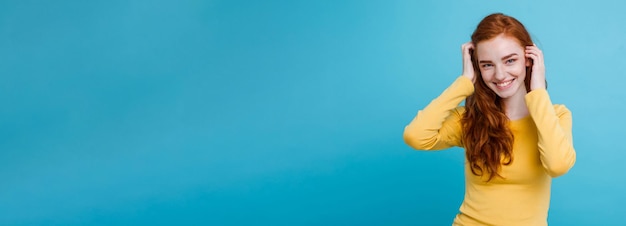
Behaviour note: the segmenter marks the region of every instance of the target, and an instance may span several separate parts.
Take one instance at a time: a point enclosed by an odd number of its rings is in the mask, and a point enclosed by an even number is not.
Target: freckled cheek
[[[518,64],[513,67],[509,68],[509,73],[516,76],[521,76],[525,75],[525,68],[523,64]]]

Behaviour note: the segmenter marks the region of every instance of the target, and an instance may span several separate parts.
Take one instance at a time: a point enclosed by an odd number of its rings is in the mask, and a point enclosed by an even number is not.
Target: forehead
[[[491,39],[484,41],[478,43],[476,47],[477,53],[477,57],[480,59],[484,59],[499,58],[508,55],[512,53],[517,53],[521,55],[523,52],[523,48],[516,38],[508,36],[500,35]]]

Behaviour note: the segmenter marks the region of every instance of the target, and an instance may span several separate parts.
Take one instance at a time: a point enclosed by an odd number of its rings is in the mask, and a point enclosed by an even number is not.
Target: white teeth
[[[513,80],[511,80],[501,83],[497,83],[496,85],[500,87],[504,87],[512,83]]]

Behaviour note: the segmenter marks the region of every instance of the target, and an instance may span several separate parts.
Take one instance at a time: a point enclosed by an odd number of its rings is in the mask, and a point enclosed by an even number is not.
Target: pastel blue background
[[[549,221],[551,225],[623,225],[626,199],[626,151],[623,144],[625,136],[626,30],[625,1],[588,1],[556,3],[543,1],[181,1],[150,0],[112,1],[0,1],[0,225],[450,225],[463,197],[463,152],[459,148],[435,153],[414,151],[402,142],[402,130],[417,112],[461,74],[460,44],[466,42],[479,20],[493,12],[503,12],[522,20],[544,52],[552,101],[566,104],[573,113],[577,165],[565,176],[555,179]]]

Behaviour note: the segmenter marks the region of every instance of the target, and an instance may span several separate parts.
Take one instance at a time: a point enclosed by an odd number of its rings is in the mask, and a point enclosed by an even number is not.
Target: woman
[[[455,146],[464,147],[466,155],[465,174],[466,185],[465,198],[452,225],[547,225],[547,216],[549,207],[551,178],[565,174],[575,163],[576,155],[573,146],[571,129],[572,125],[571,112],[563,105],[553,105],[546,89],[545,69],[542,51],[534,45],[525,27],[514,18],[499,13],[486,16],[478,25],[469,42],[462,45],[463,73],[443,93],[417,114],[404,131],[404,141],[417,150],[438,150]],[[465,106],[457,106],[465,99]]]

